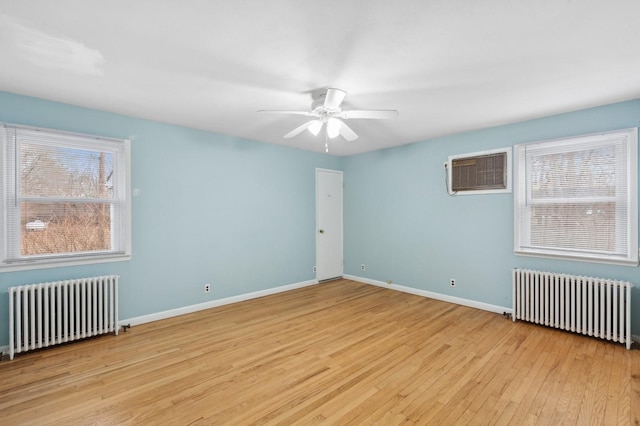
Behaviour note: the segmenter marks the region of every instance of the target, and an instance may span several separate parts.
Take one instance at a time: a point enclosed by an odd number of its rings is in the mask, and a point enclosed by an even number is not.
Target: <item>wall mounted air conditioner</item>
[[[511,193],[511,147],[498,149],[450,156],[445,166],[447,170],[448,190],[450,195],[480,194],[495,193]]]

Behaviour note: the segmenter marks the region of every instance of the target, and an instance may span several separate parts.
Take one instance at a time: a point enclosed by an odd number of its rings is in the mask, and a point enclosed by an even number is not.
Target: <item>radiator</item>
[[[27,285],[9,288],[9,351],[10,359],[14,359],[14,354],[111,332],[118,334],[118,276],[112,275]]]
[[[631,283],[623,281],[520,269],[513,269],[513,322],[517,319],[625,344],[628,350],[631,345],[630,310]]]

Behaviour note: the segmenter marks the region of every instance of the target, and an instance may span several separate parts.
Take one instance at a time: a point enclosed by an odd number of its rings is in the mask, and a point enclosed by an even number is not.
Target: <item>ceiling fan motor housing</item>
[[[335,113],[341,111],[340,104],[346,95],[345,91],[338,89],[332,89],[327,89],[327,91],[319,95],[312,103],[311,107],[312,111],[320,113],[324,112],[329,113]],[[331,90],[333,95],[329,103],[336,103],[336,106],[327,105],[327,95],[329,90]],[[335,98],[337,94],[338,99]]]

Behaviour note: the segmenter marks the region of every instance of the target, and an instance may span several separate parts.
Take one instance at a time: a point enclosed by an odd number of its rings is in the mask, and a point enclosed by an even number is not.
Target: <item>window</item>
[[[2,206],[0,218],[3,230],[3,243],[0,247],[0,268],[11,270],[121,260],[130,259],[129,141],[103,138],[6,124],[0,128],[3,170],[0,202]]]
[[[632,265],[638,265],[637,132],[636,128],[601,134],[515,146],[515,159],[517,167],[514,200],[515,254],[546,256]]]
[[[450,156],[447,164],[449,187],[449,194],[454,195],[500,193],[511,193],[511,148],[498,149],[467,154]]]

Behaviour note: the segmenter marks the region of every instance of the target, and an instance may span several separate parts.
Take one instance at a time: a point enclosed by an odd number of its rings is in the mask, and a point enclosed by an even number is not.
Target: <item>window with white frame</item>
[[[1,217],[3,240],[0,249],[0,269],[25,269],[72,264],[92,263],[129,259],[130,255],[129,141],[68,133],[45,129],[4,124],[1,129],[2,154]]]
[[[546,256],[632,265],[638,265],[637,128],[565,139],[518,145],[514,147],[515,166],[514,218],[515,254]]]

